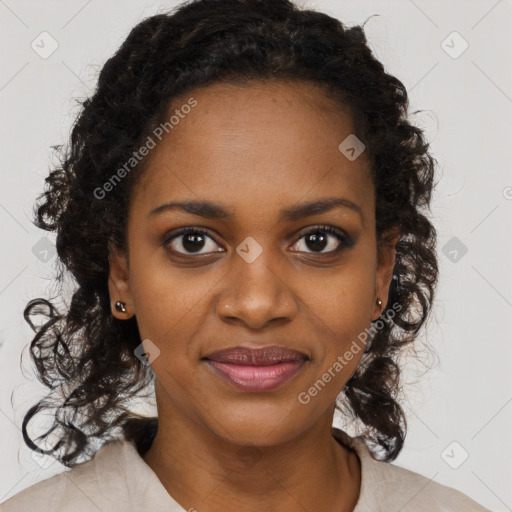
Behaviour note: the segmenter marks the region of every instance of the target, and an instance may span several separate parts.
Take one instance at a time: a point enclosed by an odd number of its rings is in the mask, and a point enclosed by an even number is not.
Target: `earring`
[[[124,302],[118,301],[115,304],[115,309],[120,312],[125,313],[126,313],[126,305]]]
[[[377,306],[380,307],[381,307],[383,303],[382,302],[380,298],[379,297],[376,301]]]

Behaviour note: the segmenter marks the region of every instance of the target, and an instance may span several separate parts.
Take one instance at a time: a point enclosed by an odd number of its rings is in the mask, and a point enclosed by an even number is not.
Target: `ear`
[[[393,272],[395,261],[395,246],[398,240],[399,235],[399,231],[396,226],[384,232],[378,244],[377,248],[378,252],[378,259],[376,273],[376,281],[374,301],[375,315],[375,321],[386,307],[390,284],[393,276]],[[380,307],[376,305],[377,298],[381,300],[383,304]]]
[[[134,308],[130,286],[129,275],[129,269],[127,256],[113,244],[109,242],[109,273],[108,284],[111,303],[111,308],[113,316],[119,319],[124,320],[128,319],[134,315]],[[125,302],[126,312],[117,311],[114,304],[118,301]]]

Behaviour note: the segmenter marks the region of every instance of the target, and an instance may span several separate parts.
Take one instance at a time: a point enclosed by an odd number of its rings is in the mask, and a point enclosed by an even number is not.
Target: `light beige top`
[[[92,459],[27,488],[0,505],[0,512],[68,512],[181,512],[194,511],[193,504],[178,504],[168,493],[156,475],[139,454],[134,443],[123,440],[114,440],[101,447]],[[355,450],[361,462],[361,486],[359,499],[353,512],[490,512],[459,491],[442,485],[418,474],[392,464],[375,460],[362,439],[350,437],[343,431],[333,427],[333,436],[343,444]]]

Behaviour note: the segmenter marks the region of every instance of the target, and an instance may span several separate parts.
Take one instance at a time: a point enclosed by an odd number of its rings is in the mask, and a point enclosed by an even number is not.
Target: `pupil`
[[[199,250],[202,248],[202,244],[204,244],[203,234],[199,234],[189,234],[183,238],[182,244],[185,249],[191,252],[195,250]]]
[[[315,250],[317,249],[321,251],[325,248],[326,244],[326,236],[319,231],[312,233],[305,239],[309,249]]]

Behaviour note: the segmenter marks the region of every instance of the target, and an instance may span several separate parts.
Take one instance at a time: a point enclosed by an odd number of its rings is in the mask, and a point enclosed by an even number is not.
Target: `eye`
[[[299,240],[295,245],[300,245],[300,241],[305,238],[304,245],[311,250],[308,254],[331,254],[339,252],[345,248],[353,247],[354,243],[351,237],[341,230],[332,226],[321,225],[309,229],[301,234]],[[193,228],[187,227],[180,230],[164,241],[164,246],[170,246],[171,251],[180,255],[194,255],[205,254],[213,252],[224,252],[206,230],[199,228]],[[298,252],[308,252],[300,248]]]
[[[297,244],[303,239],[305,239],[303,245],[313,250],[308,254],[331,254],[339,252],[345,248],[353,247],[353,239],[341,230],[332,226],[321,225],[310,229],[301,235]],[[299,250],[299,252],[309,252],[305,251]],[[323,250],[327,248],[327,252]]]
[[[164,243],[165,246],[171,246],[171,250],[176,253],[183,255],[204,254],[211,252],[223,252],[225,249],[215,249],[215,246],[218,246],[208,232],[199,228],[183,228],[169,238]],[[205,252],[201,252],[204,248]],[[211,242],[207,243],[209,239]]]

